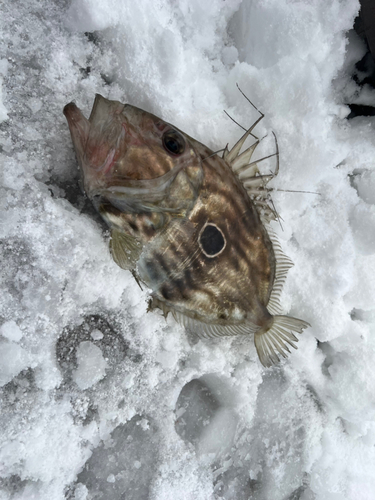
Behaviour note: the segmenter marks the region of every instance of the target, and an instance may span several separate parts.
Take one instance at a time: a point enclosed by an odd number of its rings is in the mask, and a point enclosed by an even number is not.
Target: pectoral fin
[[[137,262],[142,251],[142,244],[132,236],[124,232],[117,229],[112,229],[111,233],[110,248],[111,254],[113,259],[120,268],[127,270],[134,270]]]

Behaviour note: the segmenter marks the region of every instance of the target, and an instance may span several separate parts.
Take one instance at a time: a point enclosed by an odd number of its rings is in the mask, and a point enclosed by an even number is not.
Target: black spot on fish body
[[[212,257],[216,256],[221,253],[225,246],[226,242],[223,234],[221,230],[215,225],[210,223],[205,226],[200,236],[199,241],[200,246],[203,251],[208,257]]]

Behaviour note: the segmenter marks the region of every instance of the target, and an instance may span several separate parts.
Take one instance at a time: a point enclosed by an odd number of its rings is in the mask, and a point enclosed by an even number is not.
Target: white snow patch
[[[100,330],[96,329],[94,329],[91,333],[91,338],[95,341],[103,339],[104,335],[103,334]]]
[[[19,342],[22,338],[23,334],[21,330],[15,321],[11,320],[4,323],[0,326],[0,334],[4,337],[11,341],[15,342]]]
[[[30,357],[27,351],[17,344],[10,342],[0,342],[0,359],[2,360],[0,366],[0,386],[3,386],[9,382],[17,375],[23,370],[27,368],[30,364]]]
[[[104,358],[100,348],[89,341],[84,341],[79,344],[76,355],[77,357],[78,368],[74,371],[74,380],[79,387],[83,390],[90,388],[104,377],[107,366],[107,362]]]
[[[3,83],[3,78],[7,75],[8,65],[8,61],[5,59],[0,59],[0,123],[8,119],[8,112],[3,102],[3,100],[5,96],[5,94],[2,87]]]

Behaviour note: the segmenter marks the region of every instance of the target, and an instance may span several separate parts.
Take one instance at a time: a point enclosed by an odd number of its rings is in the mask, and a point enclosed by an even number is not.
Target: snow
[[[3,323],[0,327],[0,335],[1,335],[9,340],[16,342],[20,341],[23,335],[22,331],[20,329],[16,323],[15,321],[11,320],[12,321],[7,321]]]
[[[85,341],[79,344],[76,352],[77,364],[77,368],[74,373],[73,379],[81,390],[87,389],[102,379],[105,375],[107,364],[106,360],[103,357],[101,350],[91,342]]]
[[[374,89],[359,86],[351,77],[366,49],[352,28],[360,5],[356,0],[307,1],[271,0],[196,0],[123,2],[119,0],[26,1],[3,4],[0,107],[1,209],[0,378],[1,391],[0,442],[0,500],[120,499],[187,500],[232,499],[375,500],[375,305],[375,216],[374,117],[346,118],[350,111],[347,103],[374,105]],[[252,338],[227,338],[198,342],[172,320],[155,313],[146,314],[148,293],[110,259],[107,230],[80,190],[78,172],[68,128],[61,109],[73,99],[88,117],[96,93],[138,106],[164,118],[216,150],[237,140],[242,132],[223,112],[223,108],[238,122],[248,128],[259,115],[237,90],[236,83],[265,115],[256,132],[265,138],[258,155],[273,153],[271,130],[276,133],[281,152],[280,175],[273,181],[275,205],[283,217],[282,228],[274,226],[284,250],[296,264],[289,273],[281,300],[286,312],[306,320],[313,325],[300,338],[299,349],[277,367],[267,370],[259,364]],[[271,161],[259,165],[266,170],[275,166]],[[281,190],[311,191],[319,194],[285,192]]]
[[[29,357],[27,353],[23,348],[16,344],[12,342],[0,342],[0,355],[2,362],[0,369],[0,386],[3,386],[9,382],[17,375],[23,370],[25,370],[29,365]]]

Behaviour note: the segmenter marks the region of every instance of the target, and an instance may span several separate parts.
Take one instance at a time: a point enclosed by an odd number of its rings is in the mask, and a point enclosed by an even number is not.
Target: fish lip
[[[88,143],[85,151],[84,162],[90,169],[107,176],[118,159],[118,155],[121,148],[121,144],[127,134],[126,126],[128,121],[127,117],[123,112],[129,105],[107,99],[99,94],[95,94],[95,98],[88,122],[90,125],[91,134],[89,134],[90,140],[90,148]],[[105,136],[104,140],[96,136],[103,126],[103,124],[107,125],[110,123],[117,124],[117,133],[110,136]],[[107,143],[110,145],[106,156],[100,165],[94,159],[95,157],[94,150],[98,150]],[[95,148],[93,148],[93,141],[95,144]]]
[[[69,114],[70,109],[73,108],[73,109],[77,108],[76,104],[72,101],[64,106],[63,110],[63,114],[67,117]]]
[[[89,134],[90,124],[89,122],[74,102],[71,102],[63,107],[63,113],[67,120],[72,140],[78,159],[79,164],[82,165],[82,160],[84,156],[87,142]]]

